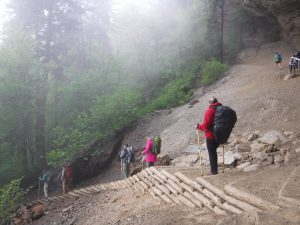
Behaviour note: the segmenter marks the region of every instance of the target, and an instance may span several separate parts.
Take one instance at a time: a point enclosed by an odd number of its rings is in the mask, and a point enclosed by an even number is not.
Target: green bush
[[[148,113],[154,111],[158,109],[161,109],[173,107],[184,104],[185,103],[191,98],[192,94],[192,81],[193,77],[192,74],[187,74],[185,75],[187,76],[178,78],[170,82],[162,89],[157,98],[156,98],[142,110],[142,114]]]
[[[215,59],[213,59],[209,61],[205,61],[203,64],[202,70],[201,72],[202,76],[201,80],[201,84],[206,85],[206,86],[211,84],[222,77],[227,69],[228,69],[228,66],[226,64],[222,64],[222,63]]]
[[[16,208],[17,205],[21,199],[25,194],[25,192],[20,186],[21,179],[16,179],[14,180],[13,180],[8,184],[0,188],[0,224],[6,224],[11,218],[13,212]]]

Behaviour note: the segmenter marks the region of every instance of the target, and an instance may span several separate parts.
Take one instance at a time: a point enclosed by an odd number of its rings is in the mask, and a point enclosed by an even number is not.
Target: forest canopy
[[[144,115],[159,109],[174,107],[185,103],[190,100],[194,88],[200,85],[209,85],[222,76],[243,45],[243,35],[241,27],[253,19],[252,15],[238,8],[234,8],[235,12],[230,16],[225,17],[225,27],[231,32],[223,35],[222,16],[225,0],[204,1],[185,0],[45,0],[37,2],[30,0],[9,0],[7,4],[7,20],[1,30],[0,57],[0,186],[13,179],[39,171],[48,164],[55,165],[70,159],[91,140],[98,139],[103,143]]]

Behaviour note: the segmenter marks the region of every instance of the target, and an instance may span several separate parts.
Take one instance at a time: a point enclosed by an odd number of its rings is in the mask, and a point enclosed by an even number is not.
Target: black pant
[[[218,164],[217,148],[219,147],[219,143],[212,139],[206,139],[206,143],[209,155],[210,164],[211,168],[211,173],[213,174],[217,174],[218,172]]]

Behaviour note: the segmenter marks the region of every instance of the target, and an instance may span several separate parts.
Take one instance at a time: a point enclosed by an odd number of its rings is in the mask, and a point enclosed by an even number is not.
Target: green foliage
[[[35,164],[34,153],[36,153],[34,144],[35,136],[35,130],[34,130],[36,114],[36,97],[37,95],[36,88],[42,78],[40,73],[43,69],[39,61],[35,56],[35,42],[30,35],[19,26],[11,26],[7,33],[7,37],[1,42],[0,55],[0,122],[1,120],[0,137],[1,141],[0,146],[0,183],[12,178],[24,175],[34,169]]]
[[[201,80],[201,84],[206,85],[206,86],[211,84],[222,77],[227,69],[228,69],[228,66],[219,62],[218,60],[214,59],[213,59],[209,61],[206,61],[203,63],[202,72],[201,71],[202,76]]]
[[[90,141],[96,138],[104,141],[111,137],[114,133],[119,131],[125,127],[129,126],[132,122],[138,118],[138,112],[142,104],[142,97],[140,90],[132,88],[123,88],[112,94],[101,95],[96,98],[88,112],[79,114],[78,118],[74,122],[74,127],[67,129],[63,129],[61,126],[54,129],[53,149],[47,155],[48,162],[51,164],[57,164],[63,162],[64,160],[72,158],[74,154]]]
[[[224,75],[227,67],[216,60],[206,61],[212,54],[218,52],[218,45],[211,47],[213,40],[218,41],[220,36],[218,32],[219,12],[207,10],[212,1],[191,1],[171,0],[140,3],[142,1],[132,1],[115,11],[112,6],[113,2],[109,0],[87,2],[83,1],[75,1],[74,5],[69,1],[65,4],[60,1],[45,1],[54,4],[53,21],[46,20],[45,10],[49,12],[51,4],[43,4],[35,7],[31,0],[22,1],[12,0],[12,6],[15,10],[14,20],[23,22],[26,28],[9,26],[13,28],[5,31],[0,46],[0,184],[34,170],[41,159],[37,145],[37,127],[46,128],[45,139],[48,164],[57,164],[70,159],[90,141],[98,139],[104,143],[120,131],[129,126],[138,118],[154,110],[173,107],[186,103],[191,98],[193,87],[199,83],[207,86]],[[227,59],[233,60],[241,45],[236,44],[241,36],[240,26],[250,21],[245,13],[240,11],[229,25],[231,36],[226,37],[225,47]],[[41,120],[40,115],[45,116],[46,121]],[[50,23],[54,27],[49,27],[45,22]],[[42,92],[44,98],[38,98]],[[39,100],[43,100],[43,104],[38,104]],[[207,16],[214,13],[211,19]],[[39,20],[33,20],[36,16]],[[210,24],[212,29],[208,30]]]
[[[0,224],[4,224],[8,222],[11,218],[13,212],[16,208],[17,205],[22,198],[25,194],[26,193],[20,186],[21,179],[17,179],[13,180],[8,184],[0,188]]]

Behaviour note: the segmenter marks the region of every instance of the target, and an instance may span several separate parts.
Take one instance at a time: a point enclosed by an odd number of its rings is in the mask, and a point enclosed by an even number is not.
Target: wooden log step
[[[162,170],[161,173],[174,182],[179,183],[181,182],[180,179],[179,179],[173,175],[164,170]]]
[[[102,190],[96,186],[93,186],[92,188],[97,194],[97,192],[101,192]]]
[[[144,182],[150,187],[154,186],[154,183],[147,179],[148,178],[143,178],[143,182]]]
[[[70,192],[67,194],[73,197],[79,197],[82,196],[73,192]]]
[[[161,198],[158,198],[160,197],[156,194],[155,194],[153,190],[149,189],[149,192],[152,197],[157,200],[161,200]]]
[[[167,182],[167,181],[162,179],[158,176],[155,174],[154,174],[151,176],[159,182],[159,183],[163,184]]]
[[[163,192],[159,189],[156,187],[152,187],[151,189],[155,194],[159,196],[163,195]]]
[[[104,190],[108,190],[105,185],[101,185],[101,188]]]
[[[172,192],[170,193],[172,193],[177,196],[178,194],[179,196],[179,192],[168,183],[164,184],[166,187],[167,188]]]
[[[275,210],[275,211],[280,209],[280,207],[264,200],[256,196],[238,189],[234,187],[229,185],[225,185],[224,190],[226,193],[240,200],[245,201],[263,210],[269,211],[271,210]]]
[[[140,181],[140,178],[136,175],[132,176],[132,177],[136,182]]]
[[[164,194],[159,196],[161,197],[159,198],[161,198],[166,202],[170,204],[173,204],[172,200],[166,195]]]
[[[183,203],[185,205],[191,208],[195,208],[196,206],[196,205],[184,196],[183,195],[179,195],[178,197],[179,201]]]
[[[247,212],[252,211],[260,211],[258,208],[251,205],[245,202],[243,202],[228,195],[225,192],[218,188],[214,186],[202,178],[199,177],[195,179],[198,183],[211,191],[215,194],[222,198],[226,201],[235,206]]]
[[[149,187],[144,181],[140,180],[138,183],[143,186],[145,190],[149,189],[150,185]]]
[[[215,201],[218,201],[222,203],[225,201],[219,197],[209,190],[202,186],[196,182],[190,179],[181,173],[180,172],[176,172],[175,175],[177,177],[194,188],[196,190],[202,193],[208,197],[209,198]]]
[[[203,208],[204,204],[203,206],[203,203],[198,200],[193,195],[188,192],[184,192],[184,194],[182,194],[194,204],[198,207],[201,208]]]
[[[183,193],[184,192],[184,188],[182,187],[177,183],[170,179],[169,180],[168,178],[167,183],[173,187],[174,189],[180,193]]]

